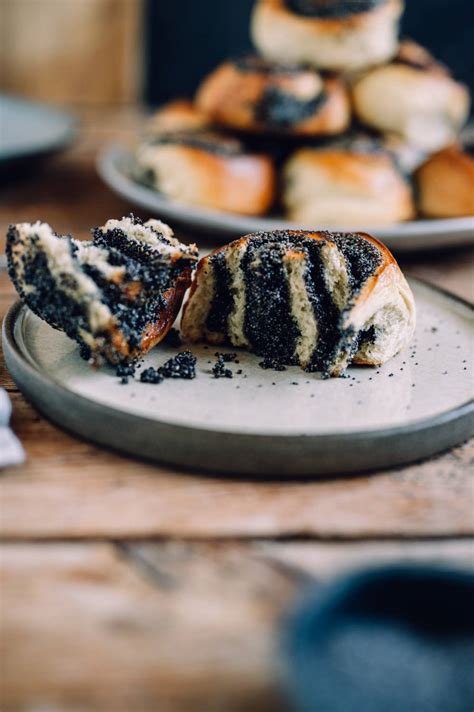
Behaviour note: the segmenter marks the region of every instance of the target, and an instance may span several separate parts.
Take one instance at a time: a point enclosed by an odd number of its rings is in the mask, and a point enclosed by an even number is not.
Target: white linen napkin
[[[11,414],[11,405],[10,400],[5,390],[0,388],[0,468],[24,462],[25,458],[25,453],[19,441],[8,426]]]

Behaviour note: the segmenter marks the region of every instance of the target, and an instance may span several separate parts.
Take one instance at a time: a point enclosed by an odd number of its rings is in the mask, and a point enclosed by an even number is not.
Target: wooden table
[[[281,618],[311,580],[320,581],[356,565],[405,558],[472,564],[473,492],[471,481],[474,444],[470,442],[438,457],[408,467],[357,477],[283,482],[221,478],[142,463],[99,448],[63,432],[35,411],[23,398],[0,361],[0,384],[7,388],[14,404],[12,427],[26,448],[27,464],[1,472],[2,591],[0,605],[3,710],[125,711],[188,710],[273,710],[283,708],[278,691],[278,630]],[[113,137],[128,138],[139,123],[140,113],[132,110],[84,111],[81,138],[71,150],[26,174],[9,176],[4,184],[0,214],[2,236],[9,221],[45,219],[59,231],[86,238],[89,227],[128,213],[132,208],[109,192],[95,175],[93,160],[98,147]],[[467,298],[473,298],[473,251],[458,250],[401,259],[406,272],[427,278]],[[4,315],[15,296],[4,271],[0,275],[0,315]]]

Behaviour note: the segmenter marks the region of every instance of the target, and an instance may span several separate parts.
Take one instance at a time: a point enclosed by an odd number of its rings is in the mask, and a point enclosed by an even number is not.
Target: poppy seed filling
[[[276,86],[269,86],[265,90],[259,102],[256,104],[254,113],[256,121],[262,124],[282,129],[289,128],[310,118],[317,112],[322,109],[327,100],[327,95],[324,91],[320,92],[317,96],[308,100],[302,100],[290,93]]]
[[[120,221],[110,220],[103,227],[92,229],[93,241],[79,242],[68,236],[59,236],[45,223],[11,225],[7,235],[7,250],[9,274],[20,296],[30,309],[52,326],[63,331],[79,343],[81,356],[118,363],[140,355],[144,337],[149,327],[159,321],[164,310],[174,309],[173,303],[174,291],[181,280],[189,283],[192,267],[197,258],[197,249],[193,246],[181,245],[173,236],[169,228],[158,221],[150,220],[146,224],[131,216]]]
[[[326,18],[342,18],[371,11],[387,1],[385,0],[285,0],[285,4],[288,9],[296,14],[308,17],[325,19]]]
[[[347,316],[368,279],[374,275],[383,261],[379,247],[361,235],[322,232],[315,234],[302,231],[275,231],[270,233],[255,233],[216,252],[207,259],[208,266],[203,274],[210,275],[208,304],[204,313],[204,333],[207,337],[246,347],[263,358],[262,367],[280,369],[287,365],[300,364],[306,371],[317,371],[327,376],[342,372],[362,344],[369,345],[377,336],[375,327],[355,328]],[[186,336],[188,307],[193,311],[191,296],[183,318],[183,330]]]
[[[285,244],[258,237],[250,243],[242,261],[242,269],[245,285],[246,307],[244,325],[244,333],[255,353],[265,358],[277,357],[281,363],[292,363],[297,335],[297,327],[291,315],[289,292],[282,260]]]

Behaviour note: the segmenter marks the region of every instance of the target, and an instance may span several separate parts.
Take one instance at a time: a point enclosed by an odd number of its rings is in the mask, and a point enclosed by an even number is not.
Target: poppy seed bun
[[[350,120],[350,106],[348,94],[342,82],[334,78],[323,80],[315,69],[273,63],[253,56],[223,63],[205,79],[197,92],[196,103],[200,110],[218,124],[244,131],[273,134],[314,135],[339,133],[347,128]]]
[[[468,117],[470,102],[467,88],[453,79],[442,65],[438,64],[427,52],[412,42],[402,43],[399,55],[389,64],[373,68],[355,81],[352,92],[355,113],[361,122],[382,132],[393,132],[404,138],[410,144],[428,152],[436,151],[453,142]]]
[[[444,149],[427,160],[417,171],[416,178],[420,213],[426,217],[439,218],[445,218],[463,216],[474,216],[474,157],[459,146],[454,145]]]
[[[277,368],[284,364],[297,364],[308,371],[319,371],[328,376],[340,376],[350,363],[377,365],[384,363],[409,343],[415,328],[415,309],[412,293],[397,264],[388,249],[372,237],[361,233],[337,233],[291,230],[251,234],[222,247],[200,260],[189,296],[184,308],[181,326],[183,337],[191,342],[206,341],[215,344],[229,342],[233,345],[246,348],[264,358],[263,365]]]
[[[390,154],[378,146],[354,144],[348,146],[336,143],[323,148],[303,148],[296,151],[289,159],[283,168],[283,200],[289,219],[305,225],[317,224],[326,226],[337,225],[365,226],[389,224],[413,218],[414,210],[410,186],[400,172]]]
[[[399,19],[403,9],[403,0],[256,0],[252,19],[252,35],[254,43],[261,54],[270,60],[302,64],[306,63],[319,69],[341,71],[356,70],[389,60],[397,52]]]
[[[183,133],[163,136],[154,141],[141,143],[136,150],[136,173],[138,178],[147,182],[168,198],[184,204],[249,215],[260,215],[266,212],[274,200],[276,178],[273,163],[268,156],[246,152],[240,141],[213,133]]]

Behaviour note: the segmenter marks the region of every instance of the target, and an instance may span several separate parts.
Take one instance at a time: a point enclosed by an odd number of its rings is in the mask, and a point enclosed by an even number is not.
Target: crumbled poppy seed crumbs
[[[160,369],[156,369],[151,366],[143,371],[140,375],[140,381],[143,383],[155,384],[159,384],[163,382],[164,378],[162,374],[160,373]]]
[[[233,378],[233,372],[229,369],[227,369],[222,366],[218,363],[213,366],[212,372],[215,379],[216,378]]]
[[[189,380],[196,378],[196,372],[195,368],[197,359],[190,351],[182,351],[170,359],[159,369],[164,378],[180,378]]]
[[[117,377],[121,378],[126,377],[133,377],[135,374],[136,365],[129,363],[123,363],[116,366],[116,373]]]
[[[216,351],[215,356],[219,361],[228,362],[238,362],[236,361],[237,357],[237,354],[233,352],[229,353],[223,353],[217,352]]]
[[[259,362],[259,366],[263,369],[272,369],[276,371],[286,371],[286,366],[276,359],[272,358],[265,358],[263,361]]]
[[[197,359],[190,351],[184,351],[179,353],[174,357],[165,362],[165,364],[157,369],[150,367],[146,369],[141,373],[140,378],[141,382],[156,384],[162,383],[165,378],[180,378],[188,380],[196,378],[196,373],[195,368]]]
[[[134,378],[136,366],[130,363],[123,363],[116,366],[116,373],[117,377],[121,379],[121,384],[125,385],[129,383],[129,379]]]
[[[233,372],[229,369],[225,367],[226,360],[224,357],[227,355],[217,352],[216,353],[217,360],[212,369],[212,371],[214,378],[233,378]],[[230,354],[231,356],[234,354]]]

